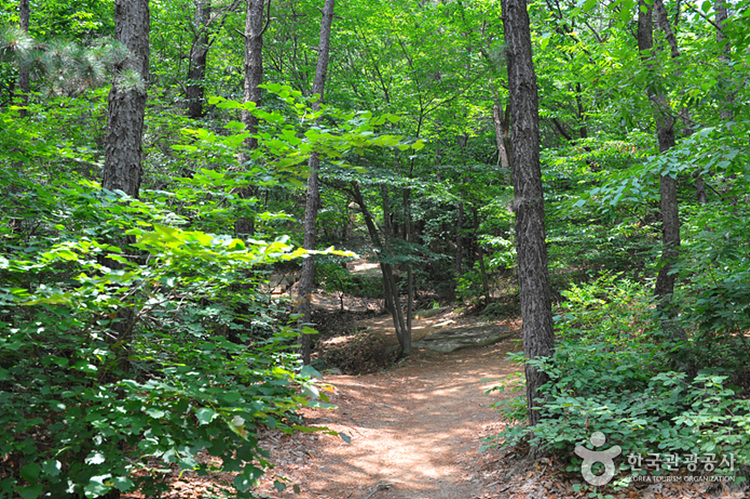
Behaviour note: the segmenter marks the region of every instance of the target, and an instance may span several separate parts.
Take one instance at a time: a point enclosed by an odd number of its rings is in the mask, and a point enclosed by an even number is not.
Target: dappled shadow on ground
[[[482,462],[489,458],[480,453],[481,438],[502,429],[497,413],[488,406],[500,396],[496,393],[484,395],[491,385],[481,380],[506,376],[515,373],[517,367],[506,360],[507,352],[518,348],[515,343],[507,341],[491,347],[469,349],[449,354],[419,353],[392,370],[361,376],[331,376],[326,379],[337,387],[331,399],[340,409],[307,411],[307,423],[327,427],[351,437],[350,444],[337,436],[308,436],[307,459],[288,467],[301,487],[301,496],[285,492],[275,497],[322,498],[397,498],[464,499],[482,496],[485,484],[482,474]]]

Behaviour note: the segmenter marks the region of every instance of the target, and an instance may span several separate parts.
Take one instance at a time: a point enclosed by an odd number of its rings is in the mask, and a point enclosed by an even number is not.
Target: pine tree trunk
[[[306,203],[304,221],[304,240],[303,245],[306,250],[314,250],[316,245],[316,223],[320,197],[318,176],[320,161],[318,154],[314,151],[310,156],[308,167],[309,173],[307,185]],[[313,109],[317,111],[323,98],[327,72],[331,30],[334,12],[334,0],[326,0],[324,6],[319,39],[318,58],[313,86],[313,94],[320,94],[320,99],[313,104]],[[311,305],[310,301],[314,283],[315,261],[314,256],[310,255],[303,260],[302,271],[299,283],[298,299],[300,303],[299,310],[301,323],[311,323]],[[301,355],[304,364],[309,364],[311,349],[311,336],[303,334],[301,338]]]
[[[551,356],[554,348],[554,336],[551,307],[551,292],[547,264],[547,250],[545,242],[544,201],[541,173],[537,82],[533,65],[529,20],[526,0],[502,0],[503,25],[507,50],[507,58],[512,150],[510,156],[513,177],[519,288],[523,326],[524,353],[528,360]],[[527,364],[525,369],[527,389],[527,401],[529,424],[534,425],[540,421],[540,408],[543,402],[537,390],[550,379],[545,373]]]
[[[119,189],[134,198],[138,198],[142,172],[141,159],[143,126],[146,101],[149,69],[149,9],[148,0],[115,0],[115,38],[129,49],[130,56],[117,70],[109,96],[108,119],[105,143],[105,157],[102,181],[102,187],[111,190]],[[134,70],[141,78],[137,84],[132,79],[123,77],[127,70]]]

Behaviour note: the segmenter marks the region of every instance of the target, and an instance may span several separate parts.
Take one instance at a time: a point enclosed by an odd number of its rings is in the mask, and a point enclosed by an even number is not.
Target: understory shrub
[[[283,241],[242,241],[233,237],[180,229],[180,219],[160,203],[128,199],[85,182],[41,192],[28,219],[41,220],[37,237],[29,238],[26,231],[4,233],[0,270],[0,497],[99,497],[115,490],[157,497],[174,467],[206,474],[216,470],[235,473],[235,497],[251,497],[250,488],[268,465],[268,454],[257,446],[256,430],[261,426],[289,431],[306,428],[297,425],[296,409],[300,406],[322,404],[313,369],[302,369],[293,347],[297,333],[276,318],[271,308],[260,300],[259,279],[253,269],[303,254]],[[198,453],[204,451],[218,459],[198,460]],[[257,334],[256,323],[262,323],[264,334]],[[46,215],[59,222],[45,224]],[[128,243],[129,255],[118,247]]]
[[[572,470],[580,470],[580,461],[573,452],[577,445],[589,447],[591,434],[599,430],[607,437],[607,446],[618,445],[623,449],[619,461],[620,470],[633,469],[627,457],[652,453],[707,456],[716,456],[719,463],[732,461],[734,470],[750,463],[750,400],[739,397],[739,388],[728,382],[730,375],[715,368],[704,368],[691,380],[686,373],[670,369],[673,351],[685,347],[665,338],[659,330],[652,301],[645,286],[615,276],[603,276],[593,283],[574,286],[563,294],[566,299],[561,305],[556,321],[558,339],[553,357],[533,362],[550,376],[551,380],[540,390],[546,399],[542,421],[533,428],[525,426],[525,396],[498,405],[504,416],[518,424],[489,439],[488,446],[513,446],[523,439],[570,460]],[[728,466],[720,470],[717,463],[716,472],[728,472]],[[523,363],[522,354],[514,359]]]

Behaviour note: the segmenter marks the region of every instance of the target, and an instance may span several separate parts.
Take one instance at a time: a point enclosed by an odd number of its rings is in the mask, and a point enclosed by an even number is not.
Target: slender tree
[[[191,47],[188,74],[188,83],[186,87],[186,98],[188,105],[188,116],[193,119],[197,119],[203,116],[203,105],[205,89],[204,83],[207,69],[207,58],[209,46],[209,32],[208,28],[211,18],[211,0],[199,1],[195,5],[194,39]]]
[[[244,38],[245,42],[245,57],[243,99],[245,103],[254,103],[258,107],[261,102],[261,85],[263,81],[263,36],[270,22],[270,0],[266,4],[265,0],[247,0],[247,5]],[[243,110],[241,118],[246,130],[250,135],[245,141],[245,150],[240,155],[240,162],[246,166],[250,158],[249,152],[257,148],[258,144],[257,140],[254,136],[258,128],[259,120],[254,114],[247,110]],[[255,231],[255,224],[252,216],[245,216],[235,222],[235,230],[239,235],[246,234],[252,235]],[[256,189],[251,186],[241,188],[238,195],[243,199],[252,199],[256,193]],[[268,11],[264,16],[264,6],[268,7]]]
[[[545,239],[544,200],[540,160],[538,97],[537,83],[533,63],[529,19],[525,0],[502,0],[502,10],[508,73],[509,102],[511,119],[511,141],[510,162],[513,177],[517,248],[518,274],[523,330],[524,353],[528,360],[551,356],[554,348],[554,336],[551,305],[551,291],[547,263],[548,259]],[[525,368],[529,422],[532,426],[540,421],[540,408],[542,404],[538,390],[549,379],[546,374],[527,363]]]
[[[30,91],[30,73],[28,67],[24,64],[20,64],[19,70],[18,83],[19,91],[21,95],[21,101],[23,105],[28,104],[28,95]],[[19,9],[19,28],[28,36],[30,24],[30,9],[29,0],[20,0]],[[26,117],[27,113],[26,109],[22,108],[19,112],[21,118]]]
[[[320,159],[318,153],[312,152],[308,164],[309,176],[308,176],[304,222],[304,238],[303,245],[306,250],[314,250],[316,245],[316,222],[320,199],[319,184],[319,175]],[[313,111],[319,110],[324,91],[328,66],[328,60],[330,48],[330,37],[334,11],[334,0],[325,0],[321,25],[318,50],[318,58],[313,86],[313,93],[321,96],[313,105]],[[315,263],[314,256],[310,255],[303,260],[302,269],[298,290],[300,320],[308,324],[311,319],[311,298],[314,282]],[[301,338],[301,355],[305,364],[310,363],[311,340],[310,336],[303,334]]]
[[[108,119],[105,143],[105,158],[102,181],[102,187],[112,190],[118,189],[133,197],[138,197],[142,171],[141,161],[142,139],[149,69],[149,25],[150,17],[148,0],[115,0],[115,38],[128,49],[129,54],[125,61],[116,68],[116,72],[109,96]]]
[[[662,174],[660,178],[660,207],[662,223],[662,239],[663,249],[660,268],[657,277],[655,288],[655,294],[663,299],[669,299],[674,292],[675,276],[672,270],[678,256],[680,243],[679,208],[677,198],[677,180],[668,174]],[[654,110],[658,144],[660,152],[664,152],[675,146],[675,136],[674,127],[676,119],[671,115],[669,104],[665,95],[657,91],[658,86],[654,80],[647,85],[648,96]],[[639,51],[644,64],[654,72],[655,66],[654,58],[653,23],[654,1],[639,0],[637,40]]]
[[[263,35],[270,19],[264,21],[264,0],[247,0],[247,8],[244,38],[245,42],[245,64],[243,94],[243,102],[252,102],[259,106],[261,102],[261,85],[263,81]],[[247,131],[254,135],[257,131],[258,118],[248,111],[243,110],[242,119]],[[245,146],[249,149],[256,149],[258,140],[252,136],[247,139]],[[270,9],[270,0],[268,4]]]

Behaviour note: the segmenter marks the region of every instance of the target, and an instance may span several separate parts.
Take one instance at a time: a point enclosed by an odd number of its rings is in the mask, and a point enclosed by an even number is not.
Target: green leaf
[[[31,485],[25,487],[18,491],[19,495],[24,499],[35,499],[41,496],[43,492],[43,484],[35,484]]]
[[[150,408],[145,411],[147,415],[155,419],[160,419],[166,416],[167,412],[163,410],[155,408]]]
[[[351,444],[351,437],[346,434],[342,432],[340,432],[339,431],[338,436],[348,444]]]
[[[306,364],[300,371],[300,375],[307,378],[313,378],[322,379],[323,375],[310,364]]]
[[[278,492],[282,492],[286,490],[287,489],[287,485],[284,483],[278,480],[275,480],[274,483],[274,487]]]
[[[131,489],[135,486],[134,482],[127,477],[116,477],[111,480],[114,484],[117,489],[121,491],[126,491]]]
[[[196,411],[196,417],[201,424],[207,424],[211,422],[217,415],[215,411],[209,408],[201,408]]]
[[[84,488],[86,498],[96,498],[102,496],[108,492],[113,488],[109,485],[105,484],[105,481],[111,477],[111,474],[104,474],[106,475],[92,476],[89,482]]]
[[[57,476],[60,474],[62,466],[60,461],[56,460],[47,460],[42,463],[42,470],[45,475],[52,476]]]
[[[41,467],[35,463],[29,463],[20,469],[19,473],[22,478],[28,482],[34,482],[38,477],[41,471]]]

